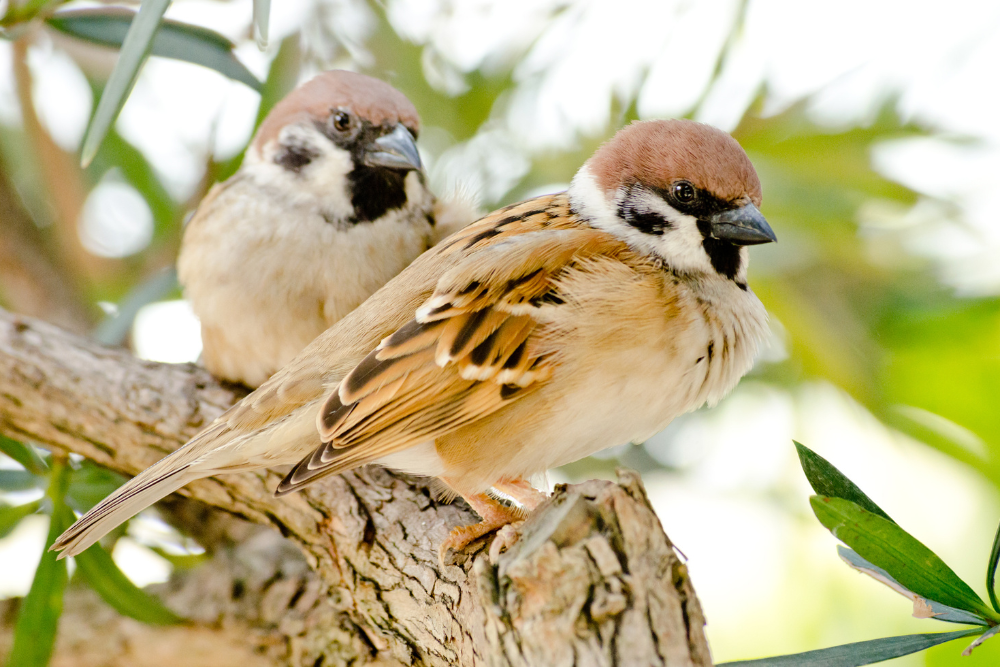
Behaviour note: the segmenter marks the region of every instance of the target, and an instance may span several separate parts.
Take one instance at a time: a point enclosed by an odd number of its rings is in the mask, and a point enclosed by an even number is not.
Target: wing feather
[[[415,318],[382,340],[329,394],[317,418],[323,445],[301,461],[279,485],[277,494],[290,493],[324,475],[344,471],[409,447],[438,438],[486,416],[536,390],[550,378],[556,361],[541,348],[538,334],[546,318],[540,315],[544,308],[561,306],[557,281],[568,268],[602,253],[619,252],[624,246],[605,233],[582,225],[572,218],[565,195],[544,197],[503,209],[457,233],[430,252],[445,254],[463,253],[439,279],[432,295],[416,310]]]

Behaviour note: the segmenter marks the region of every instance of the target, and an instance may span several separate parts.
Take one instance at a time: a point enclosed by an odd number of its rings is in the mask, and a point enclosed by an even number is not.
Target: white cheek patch
[[[282,128],[278,140],[269,142],[260,153],[253,153],[252,171],[263,187],[277,188],[288,200],[291,205],[320,209],[326,215],[346,219],[353,215],[353,207],[350,198],[347,176],[354,168],[350,153],[338,147],[311,125],[304,123],[295,123]],[[289,146],[300,147],[311,156],[311,160],[295,172],[274,161]]]
[[[620,238],[632,247],[649,254],[655,253],[655,238],[641,232],[623,221],[618,215],[617,210],[606,193],[600,188],[588,165],[584,164],[574,177],[568,191],[571,206],[593,226]]]
[[[669,266],[683,272],[692,273],[714,271],[709,257],[703,245],[704,238],[698,228],[696,218],[679,212],[657,197],[660,203],[653,209],[671,223],[670,228],[666,229],[662,235],[657,237],[656,252]]]
[[[691,273],[715,272],[703,245],[703,238],[697,226],[697,219],[692,216],[682,214],[668,204],[658,195],[650,191],[640,194],[632,190],[633,202],[643,211],[657,214],[670,223],[661,234],[646,233],[630,225],[618,215],[618,204],[627,192],[621,191],[610,196],[602,191],[588,167],[584,165],[574,178],[569,189],[571,205],[589,220],[590,224],[619,238],[635,249],[660,258],[669,266],[679,271]]]

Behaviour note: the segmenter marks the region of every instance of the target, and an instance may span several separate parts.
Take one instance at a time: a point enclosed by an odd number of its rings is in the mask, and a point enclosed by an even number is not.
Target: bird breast
[[[298,354],[313,339],[352,310],[413,261],[429,246],[433,230],[427,216],[432,199],[396,210],[375,221],[348,226],[331,224],[314,207],[290,207],[267,192],[255,191],[241,181],[217,194],[207,211],[200,211],[187,230],[177,269],[186,294],[202,324],[205,367],[218,376],[257,386]]]
[[[766,313],[756,296],[723,279],[702,281],[680,278],[659,268],[606,261],[571,273],[560,281],[560,293],[566,303],[544,307],[539,313],[548,347],[558,360],[551,380],[532,394],[479,423],[438,441],[438,450],[447,468],[482,487],[501,477],[527,477],[579,459],[609,446],[646,440],[681,414],[721,399],[750,368],[766,328]]]

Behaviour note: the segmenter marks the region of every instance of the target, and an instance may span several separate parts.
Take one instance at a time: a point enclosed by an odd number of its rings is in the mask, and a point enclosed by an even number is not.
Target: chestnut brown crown
[[[297,121],[311,119],[322,122],[336,109],[345,109],[374,125],[393,125],[401,122],[415,138],[419,133],[420,119],[415,107],[402,93],[383,81],[361,74],[344,70],[330,70],[317,75],[291,92],[273,108],[261,125],[253,143],[258,150],[277,137],[283,127]]]
[[[607,193],[639,183],[651,187],[665,190],[678,180],[682,179],[724,201],[736,202],[748,196],[755,206],[760,206],[762,193],[759,178],[743,148],[726,132],[705,124],[683,119],[636,121],[623,129],[601,146],[588,163],[598,185]]]

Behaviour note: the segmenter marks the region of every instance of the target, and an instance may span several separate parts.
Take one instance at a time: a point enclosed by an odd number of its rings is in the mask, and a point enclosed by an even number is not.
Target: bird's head
[[[316,199],[324,209],[324,215],[349,224],[374,220],[387,212],[404,206],[415,188],[425,193],[422,165],[416,144],[420,121],[415,107],[402,93],[383,81],[349,71],[335,70],[321,73],[293,91],[274,107],[262,124],[247,153],[245,165],[261,174],[294,197]]]
[[[777,240],[758,208],[761,203],[761,183],[743,148],[728,134],[714,127],[688,120],[655,120],[631,123],[603,145],[576,175],[568,191],[574,210],[592,224],[619,237],[639,252],[658,258],[675,271],[692,274],[717,273],[745,288],[748,246]]]

